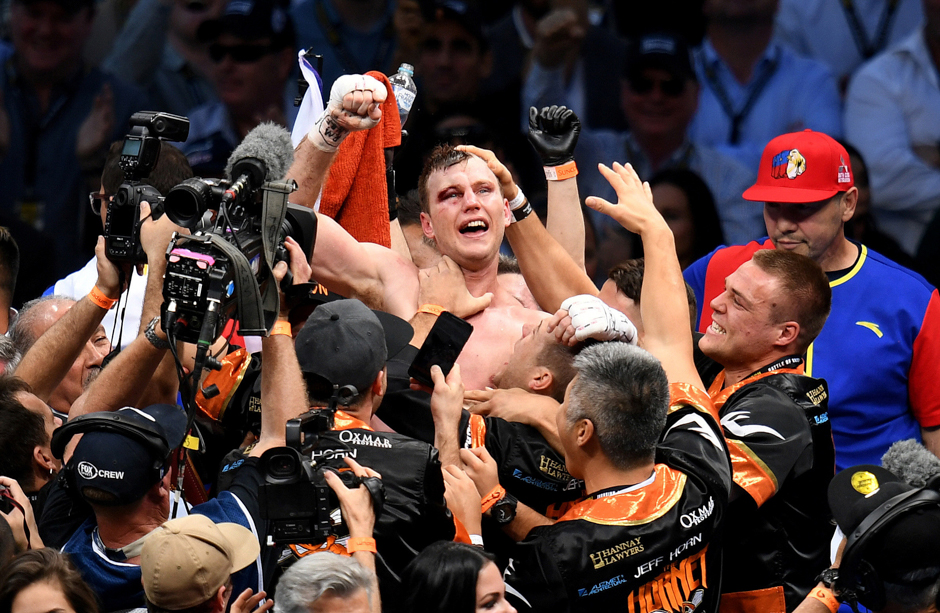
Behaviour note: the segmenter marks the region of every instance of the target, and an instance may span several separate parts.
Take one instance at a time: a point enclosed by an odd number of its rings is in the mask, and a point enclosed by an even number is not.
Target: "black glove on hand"
[[[550,107],[544,107],[539,113],[535,107],[530,107],[529,114],[529,127],[528,138],[539,155],[544,166],[557,166],[573,160],[575,147],[581,130],[581,124],[579,119],[573,111],[564,106],[554,105]]]

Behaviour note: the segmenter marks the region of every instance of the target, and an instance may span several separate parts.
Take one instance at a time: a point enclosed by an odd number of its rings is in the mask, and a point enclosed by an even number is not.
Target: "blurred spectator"
[[[372,610],[371,601],[379,596],[373,593],[373,575],[355,559],[326,553],[304,557],[287,569],[278,581],[275,613],[304,613],[334,611],[341,610],[345,613],[368,613]]]
[[[519,0],[508,14],[487,29],[487,37],[494,56],[500,59],[483,85],[486,91],[499,91],[509,87],[521,92],[522,77],[527,66],[529,56],[535,43],[536,24],[551,10],[551,0]]]
[[[284,126],[291,126],[297,111],[293,104],[296,84],[288,79],[297,57],[294,52],[294,28],[283,0],[230,0],[219,20],[205,23],[200,30],[200,35],[210,40],[209,54],[213,64],[211,74],[219,99],[192,110],[189,115],[191,124],[188,140],[181,146],[196,176],[221,177],[230,154],[251,129],[268,120]]]
[[[209,78],[213,65],[209,56],[207,42],[198,37],[198,29],[205,21],[218,18],[225,0],[138,0],[115,41],[113,48],[102,64],[102,68],[147,90],[153,109],[185,116],[194,107],[216,100],[214,88]]]
[[[857,242],[862,243],[892,260],[908,268],[915,268],[915,261],[911,256],[904,252],[895,240],[879,230],[871,206],[871,193],[867,166],[859,151],[849,143],[840,141],[850,156],[850,162],[855,185],[858,189],[858,199],[854,215],[845,225],[846,237]],[[940,245],[940,241],[933,243]],[[936,281],[930,280],[935,285]]]
[[[404,588],[404,600],[402,610],[424,613],[447,613],[459,611],[493,611],[497,613],[515,613],[515,609],[505,598],[505,587],[501,573],[492,556],[480,548],[459,543],[438,542],[427,548],[405,568],[403,576]]]
[[[391,0],[301,0],[294,3],[291,9],[292,16],[297,29],[297,44],[299,49],[311,49],[313,53],[323,55],[323,70],[320,76],[327,92],[336,79],[345,74],[364,74],[370,70],[389,71],[396,43],[393,19],[396,3]],[[413,63],[408,57],[402,60]]]
[[[80,51],[90,31],[93,9],[91,0],[17,0],[11,4],[10,27],[15,53],[0,77],[3,103],[0,107],[0,180],[4,186],[0,201],[0,211],[19,218],[44,233],[45,251],[55,251],[53,274],[66,274],[79,254],[80,225],[83,218],[86,181],[92,177],[97,182],[108,145],[125,132],[130,115],[146,106],[145,98],[140,91],[97,69],[83,66]],[[49,270],[35,270],[30,262],[24,261],[24,273],[28,276],[49,274]]]
[[[684,41],[671,34],[653,34],[642,37],[630,47],[621,86],[623,112],[631,127],[630,133],[583,131],[576,151],[579,168],[579,191],[584,196],[596,196],[616,201],[613,190],[597,169],[597,163],[610,164],[614,161],[632,164],[640,176],[645,179],[666,168],[687,168],[699,174],[713,193],[724,236],[734,243],[760,237],[764,232],[760,210],[742,199],[741,195],[750,182],[751,173],[737,161],[713,149],[690,141],[688,132],[699,98],[699,89]],[[608,217],[593,213],[598,232],[599,269],[603,271],[632,256],[630,235]]]
[[[707,254],[720,245],[725,243],[720,221],[711,191],[699,175],[690,170],[681,168],[663,170],[652,177],[649,182],[652,189],[654,204],[666,221],[673,233],[680,265],[683,269],[699,258]]]
[[[35,611],[38,603],[42,603],[42,610],[66,613],[98,613],[98,603],[93,592],[83,580],[74,564],[67,555],[50,548],[44,548],[23,553],[16,557],[0,571],[0,611],[15,613],[27,613]]]
[[[933,219],[940,204],[940,87],[938,80],[940,58],[940,1],[924,0],[925,24],[897,45],[877,57],[860,69],[850,83],[845,108],[846,138],[866,157],[869,167],[873,211],[881,229],[896,240],[907,253],[914,254],[920,244],[926,226]]]
[[[775,33],[778,40],[802,55],[826,64],[838,79],[840,92],[844,93],[853,72],[863,63],[887,47],[893,46],[919,26],[922,20],[921,0],[840,0],[836,2],[829,0],[781,0],[775,23]]]
[[[532,61],[523,86],[521,121],[524,131],[528,125],[528,109],[533,106],[537,108],[553,105],[563,105],[575,111],[587,129],[626,129],[624,118],[618,107],[616,96],[611,96],[610,75],[622,64],[626,45],[608,30],[589,24],[587,0],[551,0],[551,11],[537,21],[533,34]]]
[[[395,161],[397,188],[400,194],[415,188],[426,157],[436,144],[455,141],[504,150],[514,159],[532,155],[531,149],[518,132],[518,98],[508,91],[484,93],[483,81],[491,72],[494,58],[482,29],[479,12],[473,5],[459,0],[453,0],[439,5],[425,27],[416,68],[418,94],[407,125],[409,135]]]
[[[0,333],[6,335],[16,316],[16,311],[12,308],[13,300],[20,264],[20,254],[17,242],[13,237],[8,228],[0,227]]]
[[[393,20],[397,45],[392,61],[382,71],[391,76],[402,63],[415,64],[419,54],[423,28],[425,21],[422,11],[422,3],[418,0],[397,0]]]
[[[696,71],[702,86],[699,108],[690,131],[692,141],[711,146],[743,163],[755,177],[765,143],[780,134],[808,128],[826,133],[837,138],[842,134],[841,103],[835,80],[830,70],[822,63],[796,55],[792,50],[772,40],[777,0],[744,1],[740,0],[706,0],[704,6],[707,19],[706,37],[696,57]]]

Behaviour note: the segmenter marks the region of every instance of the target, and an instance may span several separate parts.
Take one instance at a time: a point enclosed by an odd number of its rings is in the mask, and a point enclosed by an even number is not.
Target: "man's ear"
[[[801,329],[799,323],[794,321],[789,321],[779,324],[778,338],[775,340],[774,345],[782,348],[796,342],[798,338]]]
[[[575,424],[576,440],[578,446],[582,448],[591,443],[595,436],[594,426],[593,422],[587,419],[581,419]]]
[[[428,214],[424,212],[420,212],[420,218],[422,230],[426,238],[433,240],[435,239],[434,231],[431,220]]]
[[[551,387],[553,383],[553,376],[550,370],[539,365],[532,370],[528,383],[529,392],[538,393],[546,393]]]
[[[840,206],[842,211],[841,218],[844,224],[853,218],[858,200],[858,189],[854,186],[841,196]]]
[[[55,461],[52,455],[50,448],[36,445],[33,451],[33,460],[46,472],[55,467]]]

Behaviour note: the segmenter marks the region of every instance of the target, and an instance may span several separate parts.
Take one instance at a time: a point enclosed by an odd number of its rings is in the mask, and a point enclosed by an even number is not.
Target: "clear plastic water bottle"
[[[402,63],[397,73],[388,79],[392,85],[398,108],[402,127],[404,127],[415,99],[417,90],[413,77],[414,73],[414,67],[407,63]]]

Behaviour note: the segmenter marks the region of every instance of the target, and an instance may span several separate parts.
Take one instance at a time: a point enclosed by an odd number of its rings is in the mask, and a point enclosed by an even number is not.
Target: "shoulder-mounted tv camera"
[[[318,448],[322,434],[333,429],[338,394],[336,390],[329,407],[313,409],[286,423],[286,446],[270,449],[261,456],[260,469],[265,481],[260,488],[261,517],[269,522],[268,544],[315,543],[322,542],[332,535],[341,536],[348,535],[339,512],[339,501],[323,476],[327,470],[336,473],[349,489],[365,485],[371,495],[373,509],[376,519],[381,514],[385,498],[385,489],[381,479],[374,477],[360,478],[348,470],[339,471],[314,461],[312,452]]]
[[[182,142],[187,139],[189,131],[189,120],[185,117],[160,112],[142,111],[134,114],[130,120],[131,129],[125,138],[119,163],[124,173],[124,181],[108,204],[104,230],[106,254],[109,259],[115,262],[145,263],[147,259],[140,241],[140,203],[145,200],[151,205],[153,218],[159,218],[163,197],[155,188],[142,182],[154,170],[161,148],[161,140]]]

